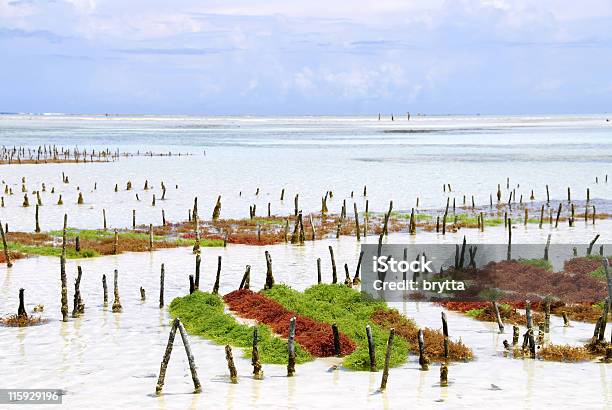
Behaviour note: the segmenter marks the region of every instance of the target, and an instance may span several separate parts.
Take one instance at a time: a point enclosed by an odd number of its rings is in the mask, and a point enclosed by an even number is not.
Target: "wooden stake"
[[[118,271],[116,268],[114,271],[114,301],[112,307],[113,314],[114,313],[118,313],[122,312],[122,307],[120,302],[118,284]]]
[[[322,279],[321,262],[321,258],[317,258],[317,284],[321,284],[322,283]]]
[[[334,352],[337,357],[341,357],[341,350],[339,333],[337,324],[333,322],[332,326],[332,330],[334,341]]]
[[[513,341],[512,343],[515,347],[518,343],[519,337],[519,327],[515,325],[513,325]]]
[[[295,357],[296,359],[295,351],[294,338],[295,340],[296,317],[291,317],[289,326],[288,347],[288,355],[287,376],[292,378],[295,374]]]
[[[163,263],[161,265],[160,280],[160,284],[159,303],[159,307],[161,310],[164,306],[164,287],[165,271],[165,267]]]
[[[260,362],[258,348],[258,331],[257,326],[253,326],[253,334],[252,353],[252,357],[251,361],[253,368],[253,375],[254,379],[258,380],[262,380],[264,376],[261,363]]]
[[[201,257],[199,253],[196,254],[195,267],[195,275],[194,286],[194,290],[199,290],[200,275],[200,271]]]
[[[245,273],[244,274],[239,287],[239,290],[245,289],[249,289],[250,285],[250,269],[251,269],[250,265],[246,265]]]
[[[217,221],[219,219],[221,208],[221,195],[219,195],[217,199],[217,200],[216,204],[214,208],[212,217],[213,221]]]
[[[22,287],[19,291],[19,304],[17,316],[21,318],[27,318],[27,314],[25,309],[24,296],[24,290]]]
[[[559,221],[562,208],[562,204],[560,201],[556,217],[555,226],[556,229],[558,227],[558,223]]]
[[[449,360],[449,340],[448,327],[447,320],[445,312],[441,312],[442,323],[443,327],[444,345],[444,354],[445,360]]]
[[[275,281],[274,280],[272,266],[272,260],[270,255],[268,251],[265,251],[266,267],[267,265],[266,275],[266,279],[264,289],[271,289],[274,285]]]
[[[564,323],[564,327],[568,327],[570,326],[570,322],[568,316],[566,312],[562,312],[562,315]]]
[[[424,337],[422,329],[419,329],[418,333],[419,355],[419,363],[421,367],[421,370],[426,371],[428,370],[429,363],[429,359],[427,355],[425,353],[425,346]]]
[[[499,331],[500,333],[504,333],[504,327],[499,310],[498,305],[496,301],[493,301],[492,303],[496,317],[497,323],[498,323]]]
[[[389,336],[387,343],[386,353],[385,357],[384,368],[381,383],[380,390],[383,391],[386,389],[388,378],[390,361],[393,342],[394,340],[395,329],[391,327],[390,331]]]
[[[64,221],[62,239],[62,249],[60,259],[60,268],[61,290],[61,306],[62,320],[67,323],[68,319],[68,298],[66,270],[66,253],[67,231],[67,213],[64,216]]]
[[[360,269],[362,261],[364,255],[364,251],[361,251],[359,256],[357,265],[355,273],[353,280],[353,286],[356,286],[360,284],[361,283],[360,274]]]
[[[168,363],[170,359],[177,327],[178,317],[174,321],[169,334],[169,337],[164,356],[162,360],[158,379],[156,387],[156,395],[160,395],[163,387],[167,368]]]
[[[217,294],[218,294],[220,283],[220,278],[222,263],[222,257],[220,254],[218,257],[218,265],[217,270],[215,283],[214,284],[212,293],[216,295]]]
[[[345,263],[344,265],[345,275],[345,279],[344,284],[349,287],[352,287],[352,279],[351,279],[348,267],[348,264]]]
[[[190,346],[185,329],[179,319],[175,318],[169,334],[168,344],[161,364],[160,371],[156,388],[156,395],[160,395],[163,387],[168,363],[169,362],[177,329],[179,330],[188,360],[192,378],[194,385],[194,393],[199,394],[201,391],[201,384],[197,375],[195,361]]]
[[[105,309],[108,305],[108,290],[107,285],[106,276],[104,273],[102,277],[103,295],[103,306]]]
[[[84,313],[84,309],[85,307],[81,297],[80,288],[80,284],[82,276],[82,270],[81,266],[77,266],[77,270],[78,272],[77,277],[75,281],[75,292],[73,302],[73,306],[72,317],[75,318]]]
[[[354,213],[355,219],[356,233],[357,241],[360,241],[360,232],[359,219],[358,215],[357,206],[356,202],[354,202]]]
[[[1,221],[0,222],[0,234],[2,239],[4,255],[5,256],[6,264],[9,268],[13,266],[11,261],[9,252],[5,233],[3,225]]]
[[[376,372],[377,370],[376,366],[375,351],[375,347],[373,339],[373,337],[370,325],[366,325],[366,332],[368,343],[369,360],[370,364],[370,372]]]
[[[149,249],[148,247],[149,252],[153,251],[153,225],[151,224],[149,224]]]
[[[507,260],[511,260],[511,253],[512,233],[512,225],[511,218],[508,218],[508,237],[507,256]]]
[[[35,213],[35,232],[37,233],[41,232],[41,230],[39,222],[39,204],[36,204]]]
[[[332,283],[335,284],[337,283],[337,273],[335,260],[332,246],[330,245],[328,248],[330,253],[332,268]]]
[[[118,252],[118,231],[115,227],[114,232],[114,236],[113,249],[113,253],[115,256]]]
[[[228,366],[228,367],[230,374],[230,379],[231,383],[236,384],[238,383],[237,371],[234,364],[231,346],[226,344],[225,349],[226,358]]]

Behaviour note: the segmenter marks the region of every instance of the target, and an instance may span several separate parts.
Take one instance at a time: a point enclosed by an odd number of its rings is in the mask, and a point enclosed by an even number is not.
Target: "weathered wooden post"
[[[334,354],[338,357],[342,356],[341,355],[341,350],[339,332],[338,327],[336,323],[332,323],[332,330],[334,341]]]
[[[195,263],[195,272],[194,289],[197,290],[199,289],[200,275],[200,273],[201,257],[199,253],[196,254]]]
[[[187,335],[182,324],[178,318],[175,318],[169,334],[169,337],[164,356],[161,365],[158,380],[156,387],[156,395],[160,395],[163,388],[168,362],[169,362],[177,329],[179,330],[187,356],[194,385],[194,393],[201,393],[201,385],[197,374],[195,362],[188,340]]]
[[[492,305],[495,313],[497,323],[499,328],[499,332],[502,333],[504,333],[504,327],[499,310],[498,305],[496,301],[492,301]]]
[[[37,233],[41,232],[41,230],[39,222],[39,204],[36,204],[35,213],[35,232]]]
[[[26,318],[28,317],[25,309],[24,296],[24,290],[22,287],[19,291],[19,303],[17,316],[20,318]]]
[[[322,283],[322,279],[321,262],[321,258],[317,258],[317,284],[321,284]]]
[[[193,294],[195,291],[194,275],[190,274],[189,277],[189,294]]]
[[[149,237],[149,243],[148,248],[149,252],[153,251],[153,225],[151,224],[149,224],[149,233],[148,231]]]
[[[533,329],[533,324],[531,310],[531,306],[530,301],[525,301],[525,307],[527,323],[527,339],[529,346],[530,353],[532,358],[536,358],[536,353],[535,351],[536,347]]]
[[[335,260],[332,246],[330,245],[328,248],[330,253],[332,268],[332,283],[335,284],[337,283],[337,273]]]
[[[519,332],[520,330],[518,326],[517,325],[513,325],[513,338],[512,345],[515,346],[518,344],[519,338]]]
[[[67,213],[64,216],[64,221],[62,239],[62,249],[60,259],[60,268],[61,290],[61,306],[62,320],[67,323],[68,319],[68,296],[66,270],[66,253],[67,231]]]
[[[511,218],[508,218],[508,238],[507,255],[507,259],[508,261],[511,260],[511,256],[512,236],[512,223]]]
[[[345,275],[345,279],[344,284],[349,287],[352,287],[352,280],[350,276],[348,265],[348,264],[345,263],[344,265]]]
[[[251,269],[250,265],[246,265],[245,273],[244,273],[243,277],[239,286],[239,290],[245,289],[249,289],[250,287],[250,269]]]
[[[258,331],[257,326],[253,326],[253,333],[252,354],[252,358],[251,362],[253,367],[253,375],[254,379],[258,380],[262,380],[264,376],[264,372],[263,372],[259,357],[258,344]]]
[[[287,376],[290,377],[294,376],[295,372],[295,357],[296,359],[295,351],[294,338],[295,340],[296,317],[291,317],[289,326],[288,345],[288,359],[287,372]]]
[[[274,280],[272,266],[272,260],[270,255],[268,251],[265,251],[266,267],[267,265],[266,275],[266,279],[264,289],[271,289],[274,285],[275,281]]]
[[[226,358],[228,366],[228,367],[230,374],[230,379],[231,383],[235,384],[238,383],[237,371],[235,367],[232,352],[231,346],[226,344],[225,349]]]
[[[214,284],[212,293],[216,295],[218,293],[220,285],[220,278],[222,263],[222,257],[220,254],[218,257],[218,264],[215,282]]]
[[[562,316],[564,323],[564,327],[568,327],[570,326],[570,322],[568,316],[566,312],[562,312]]]
[[[5,233],[4,226],[0,220],[0,234],[2,239],[3,247],[4,254],[7,266],[9,268],[13,266],[10,258],[10,254],[8,250],[8,246]]]
[[[444,354],[445,360],[449,360],[449,340],[448,327],[447,320],[445,312],[441,312],[441,316],[443,328],[443,332],[444,340],[443,342],[444,346]]]
[[[72,317],[75,318],[84,313],[84,308],[85,308],[84,304],[82,300],[80,289],[80,284],[82,276],[82,270],[81,266],[77,266],[77,277],[75,281],[75,292],[74,296],[73,305]]]
[[[106,212],[104,208],[103,211],[103,228],[105,232],[107,229],[107,225]]]
[[[603,265],[607,283],[608,291],[608,298],[609,302],[612,302],[612,274],[610,270],[609,262],[607,257],[603,257]],[[607,183],[607,179],[606,177],[606,181]]]
[[[555,228],[557,228],[561,213],[562,209],[562,204],[560,201],[556,216],[555,224]]]
[[[364,253],[364,251],[361,251],[359,256],[357,265],[355,273],[353,280],[353,286],[356,286],[360,284],[361,283],[360,274],[360,269]]]
[[[366,325],[366,332],[368,343],[369,360],[370,364],[370,372],[376,372],[377,370],[376,366],[375,351],[375,347],[373,339],[373,337],[370,325]]]
[[[113,248],[112,252],[115,256],[118,252],[118,240],[119,234],[118,236],[118,231],[115,227],[114,231],[114,235]]]
[[[360,241],[360,232],[359,219],[358,215],[357,206],[356,202],[354,202],[354,214],[355,218],[356,234],[357,240]]]
[[[419,356],[419,363],[421,367],[421,370],[426,371],[428,370],[429,363],[429,359],[427,355],[425,353],[425,348],[424,335],[422,329],[419,329],[418,334]]]
[[[114,271],[114,301],[112,307],[112,312],[115,313],[121,313],[122,311],[122,307],[120,302],[118,284],[118,271],[116,268]]]
[[[107,285],[106,276],[104,273],[102,276],[103,296],[103,307],[105,307],[105,309],[108,305],[108,290]]]
[[[389,336],[387,343],[386,353],[385,357],[383,373],[381,383],[380,390],[383,391],[386,389],[388,378],[390,361],[393,342],[394,340],[395,329],[391,327],[390,331]]]
[[[217,199],[217,200],[216,204],[214,208],[212,217],[213,221],[217,221],[219,219],[221,208],[221,195],[219,195]]]
[[[164,304],[164,287],[165,271],[165,267],[163,263],[161,265],[160,280],[160,284],[159,305],[159,309],[163,308]]]

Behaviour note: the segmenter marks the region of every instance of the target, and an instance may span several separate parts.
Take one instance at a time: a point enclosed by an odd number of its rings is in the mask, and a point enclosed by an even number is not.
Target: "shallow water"
[[[34,206],[22,208],[21,177],[26,176],[28,192],[39,189],[44,181],[48,191],[42,194],[41,222],[43,230],[61,228],[63,213],[68,213],[70,226],[86,228],[102,227],[102,209],[106,209],[109,227],[131,227],[132,209],[137,210],[137,223],[160,223],[163,208],[169,221],[186,220],[194,197],[198,195],[200,216],[210,218],[218,195],[222,195],[222,218],[247,218],[250,205],[257,204],[258,215],[265,215],[269,201],[273,214],[284,215],[293,212],[294,196],[299,193],[300,208],[306,213],[320,210],[322,196],[330,189],[335,194],[328,204],[331,213],[339,212],[344,198],[350,211],[352,206],[350,195],[353,190],[359,211],[366,209],[363,188],[367,184],[370,211],[386,211],[390,199],[396,210],[411,210],[419,196],[421,209],[444,207],[448,195],[460,204],[465,194],[468,202],[473,194],[477,205],[486,205],[501,183],[504,201],[507,197],[506,178],[510,177],[510,188],[527,201],[533,188],[537,200],[545,200],[545,185],[549,185],[552,199],[566,199],[569,185],[574,199],[584,199],[589,186],[592,198],[612,199],[612,181],[604,183],[612,161],[611,125],[602,117],[416,117],[410,121],[378,121],[372,118],[332,117],[262,118],[236,117],[154,117],[12,116],[0,115],[0,142],[6,146],[21,145],[36,147],[42,144],[83,148],[118,147],[121,151],[192,152],[192,157],[123,158],[114,163],[27,165],[0,165],[0,178],[12,187],[14,196],[5,196],[6,208],[0,208],[0,218],[16,230],[32,230],[34,225]],[[84,193],[85,205],[77,206],[78,186]],[[168,188],[166,201],[160,201],[162,180]],[[62,171],[69,175],[70,185],[61,184]],[[399,130],[428,130],[424,133],[386,132]],[[450,182],[453,191],[450,195],[441,189]],[[132,191],[124,190],[128,179],[135,185]],[[64,206],[55,206],[59,194],[63,195]],[[142,191],[146,179],[154,189]],[[279,200],[282,188],[286,189],[284,202]],[[155,207],[151,206],[153,193],[158,201]],[[114,185],[119,184],[120,192],[114,193]],[[57,194],[49,194],[54,185]]]
[[[336,195],[329,203],[330,212],[338,212],[345,197],[350,211],[352,190],[360,210],[364,210],[363,185],[367,183],[370,211],[385,211],[391,198],[395,209],[410,209],[419,195],[421,207],[434,208],[446,204],[442,183],[452,183],[451,198],[475,195],[477,204],[486,204],[500,183],[507,199],[506,180],[526,199],[534,188],[537,201],[545,198],[545,184],[550,186],[552,198],[564,199],[569,185],[574,199],[583,199],[589,186],[592,198],[612,199],[612,182],[604,183],[612,161],[610,127],[602,117],[415,117],[409,122],[344,117],[248,118],[49,116],[0,116],[0,145],[46,145],[119,148],[123,151],[192,152],[192,157],[123,158],[115,163],[0,166],[0,178],[10,185],[16,195],[5,197],[6,207],[0,209],[0,219],[14,230],[33,231],[35,196],[30,194],[30,208],[22,208],[21,177],[25,176],[29,193],[46,183],[48,192],[42,194],[41,220],[42,230],[61,229],[63,213],[68,213],[70,227],[101,228],[104,208],[110,227],[130,227],[132,209],[137,209],[137,223],[160,224],[162,208],[170,221],[184,220],[197,194],[201,217],[209,219],[218,194],[222,195],[222,218],[243,217],[254,202],[261,216],[270,201],[273,214],[285,215],[293,211],[293,196],[299,192],[301,210],[317,212],[323,192],[332,189]],[[498,335],[496,325],[479,322],[448,311],[450,333],[475,349],[476,361],[450,366],[450,387],[439,387],[439,367],[421,373],[415,357],[391,372],[386,393],[377,392],[381,375],[330,369],[337,359],[319,360],[297,367],[297,378],[285,378],[285,366],[264,365],[266,380],[252,381],[250,362],[235,351],[234,356],[241,382],[230,384],[223,348],[193,335],[190,339],[204,393],[193,396],[187,360],[177,337],[162,397],[153,396],[159,365],[167,342],[170,316],[158,307],[160,263],[166,263],[166,303],[188,292],[188,275],[194,271],[194,257],[188,248],[181,248],[68,261],[69,302],[72,298],[77,264],[83,267],[82,291],[86,315],[61,323],[59,258],[34,257],[16,261],[12,269],[0,264],[0,315],[16,313],[19,288],[25,288],[26,309],[43,303],[48,324],[27,328],[0,328],[0,379],[4,388],[64,388],[64,402],[75,407],[104,408],[243,408],[247,406],[330,408],[470,407],[502,403],[523,408],[550,406],[612,407],[611,365],[592,363],[568,364],[501,358],[502,341],[512,334]],[[264,249],[271,252],[276,280],[302,290],[316,282],[316,258],[321,257],[325,281],[331,280],[328,245],[333,245],[340,274],[345,262],[353,274],[360,248],[355,238],[346,237],[294,245],[281,244],[265,247],[236,245],[203,249],[201,289],[212,289],[218,254],[223,257],[221,294],[237,288],[246,264],[252,265],[252,288],[262,288],[265,277]],[[601,233],[600,243],[611,243],[612,221],[597,221],[595,226],[577,221],[576,227],[515,226],[513,243],[544,243],[551,232],[553,243],[584,243]],[[390,235],[389,243],[459,243],[465,233],[469,242],[505,243],[507,233],[502,227],[486,228],[484,233],[466,229],[444,236],[429,232]],[[420,325],[440,328],[440,306],[416,302],[393,304]],[[573,323],[571,328],[562,327],[560,318],[553,317],[551,337],[555,343],[582,344],[592,332],[592,324]],[[114,314],[102,307],[101,275],[106,273],[112,302],[112,269],[119,269],[119,284],[124,313]],[[86,205],[77,206],[78,186],[83,191]],[[162,179],[168,188],[166,201],[160,201]],[[147,301],[140,303],[139,286],[146,288]],[[70,177],[70,185],[61,184],[62,170]],[[133,191],[124,191],[128,179],[134,183]],[[151,195],[157,194],[157,206],[151,207]],[[282,187],[286,189],[284,202],[278,200]],[[154,189],[142,190],[146,178]],[[55,205],[61,192],[65,205]],[[361,241],[375,244],[374,235]],[[122,191],[113,193],[116,182]]]
[[[45,305],[44,317],[50,319],[49,323],[31,328],[0,328],[0,369],[10,369],[10,377],[3,379],[3,387],[61,388],[67,391],[63,401],[71,406],[104,407],[103,403],[124,408],[171,408],[270,406],[274,407],[345,408],[360,406],[379,408],[404,408],[417,404],[424,407],[447,406],[462,408],[476,405],[484,401],[513,403],[516,407],[559,406],[569,403],[587,408],[612,406],[612,379],[609,365],[593,363],[567,364],[501,358],[503,338],[511,338],[511,333],[499,335],[495,324],[478,322],[448,311],[451,336],[462,340],[475,350],[476,360],[470,363],[454,364],[450,367],[450,386],[443,388],[438,385],[439,366],[432,366],[429,372],[420,372],[415,355],[403,366],[391,370],[387,392],[377,393],[381,375],[330,369],[336,359],[318,360],[298,367],[295,379],[285,378],[285,366],[264,365],[265,381],[255,381],[250,378],[251,363],[236,350],[234,355],[240,379],[237,385],[230,384],[222,347],[191,335],[190,340],[204,392],[193,396],[189,368],[178,337],[167,375],[164,396],[153,396],[159,364],[167,341],[170,316],[158,307],[160,263],[166,266],[165,303],[188,292],[188,275],[194,270],[194,258],[188,247],[145,253],[131,253],[101,258],[68,261],[69,299],[71,304],[77,264],[83,267],[82,292],[86,308],[84,317],[62,323],[60,309],[59,258],[35,257],[17,261],[11,269],[0,266],[0,312],[9,313],[17,309],[19,287],[26,288],[27,311],[40,302]],[[338,265],[348,263],[352,274],[360,248],[354,238],[344,237],[295,246],[283,244],[265,247],[271,252],[276,280],[301,290],[316,282],[316,258],[321,256],[325,280],[330,275],[328,245],[334,246]],[[226,248],[205,248],[203,254],[201,289],[212,289],[218,254],[223,257],[221,294],[236,289],[247,263],[252,266],[252,288],[262,288],[265,277],[264,247],[231,245]],[[392,304],[421,325],[440,329],[440,306],[412,302]],[[550,337],[556,343],[581,344],[592,332],[592,324],[573,323],[571,328],[562,327],[561,318],[553,317]],[[110,280],[114,268],[119,269],[119,283],[123,313],[115,314],[102,307],[101,277],[104,272]],[[583,241],[594,234],[591,225],[575,233],[576,241]],[[430,243],[439,236],[431,233],[416,235],[419,242]],[[517,239],[535,241],[536,234],[517,231]],[[389,243],[406,243],[407,235],[392,234]],[[146,288],[147,301],[140,303],[139,286]],[[492,228],[489,238],[503,235],[503,229]],[[445,241],[458,241],[463,233],[447,235]],[[611,223],[602,222],[600,228],[610,232]],[[567,235],[568,227],[559,229],[559,235]],[[576,394],[576,380],[580,380],[580,395]],[[109,284],[112,304],[112,279]],[[470,240],[476,241],[476,235],[469,235]]]

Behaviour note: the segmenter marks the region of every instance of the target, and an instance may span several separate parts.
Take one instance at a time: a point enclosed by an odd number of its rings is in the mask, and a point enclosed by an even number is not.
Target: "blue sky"
[[[606,0],[413,0],[308,0],[174,1],[165,0],[0,0],[0,112],[87,112],[189,114],[360,114],[418,112],[437,114],[456,113],[595,113],[612,111],[612,1]]]

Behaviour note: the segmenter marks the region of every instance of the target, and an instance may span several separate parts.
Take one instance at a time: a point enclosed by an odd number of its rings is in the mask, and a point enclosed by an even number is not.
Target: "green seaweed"
[[[232,315],[225,313],[225,306],[221,297],[207,292],[196,291],[192,294],[176,298],[170,304],[169,311],[172,316],[180,319],[189,333],[200,336],[222,345],[228,344],[243,349],[244,357],[251,357],[253,327],[245,324],[239,323]],[[269,327],[258,323],[259,351],[261,363],[280,364],[287,364],[287,341],[273,335]],[[296,363],[303,363],[314,359],[296,342]]]
[[[364,294],[340,284],[320,284],[309,288],[301,293],[285,285],[276,285],[271,289],[263,291],[263,294],[277,301],[287,309],[316,320],[331,324],[336,323],[341,331],[357,343],[357,349],[344,359],[343,365],[348,368],[356,370],[369,370],[369,357],[366,333],[366,324],[371,326],[375,346],[377,367],[382,368],[384,361],[388,336],[388,332],[379,326],[370,322],[370,318],[375,311],[382,309],[388,309],[384,302],[372,300]],[[402,337],[396,337],[393,345],[390,363],[390,367],[396,367],[404,363],[407,359],[409,351],[409,344]]]
[[[544,259],[519,259],[518,261],[520,264],[537,267],[538,268],[543,269],[547,271],[551,271],[554,269],[553,268],[552,264],[548,261]]]
[[[26,245],[14,242],[9,242],[8,246],[10,250],[26,254],[45,256],[50,256],[59,257],[62,251],[61,247],[34,245]],[[87,258],[100,256],[100,254],[94,250],[82,248],[78,253],[73,247],[66,247],[66,258],[70,259]]]

